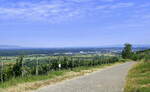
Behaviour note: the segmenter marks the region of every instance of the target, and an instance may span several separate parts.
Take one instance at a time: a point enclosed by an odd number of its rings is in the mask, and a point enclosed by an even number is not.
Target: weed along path
[[[52,85],[47,86],[39,89],[36,91],[34,92],[123,92],[123,90],[125,82],[125,78],[127,74],[129,69],[131,68],[134,63],[135,62],[129,62],[125,63],[117,65],[95,72],[92,73],[84,76],[75,78],[70,80],[67,80],[63,82]]]

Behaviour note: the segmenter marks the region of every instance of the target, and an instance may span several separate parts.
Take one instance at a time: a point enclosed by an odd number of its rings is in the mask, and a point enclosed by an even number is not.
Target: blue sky
[[[0,3],[0,45],[16,45],[28,47],[74,47],[83,46],[81,47],[88,46],[102,46],[118,44],[123,44],[127,42],[134,44],[150,44],[150,36],[149,38],[150,32],[150,0],[1,0]]]

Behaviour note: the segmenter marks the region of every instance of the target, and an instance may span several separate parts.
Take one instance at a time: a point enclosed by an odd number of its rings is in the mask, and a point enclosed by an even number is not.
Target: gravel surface
[[[123,92],[123,88],[125,83],[125,78],[127,74],[128,71],[134,63],[135,62],[128,62],[126,63],[117,65],[95,72],[92,73],[84,76],[79,77],[69,80],[63,81],[65,82],[58,83],[54,85],[50,85],[39,89],[35,92]]]

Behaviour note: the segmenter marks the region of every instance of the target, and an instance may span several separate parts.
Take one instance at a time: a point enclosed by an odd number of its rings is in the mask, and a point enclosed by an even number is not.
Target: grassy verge
[[[6,82],[2,84],[0,84],[0,92],[3,90],[5,92],[30,92],[30,90],[34,90],[41,87],[52,84],[54,84],[61,81],[68,79],[74,78],[75,77],[84,75],[92,72],[95,71],[99,70],[105,67],[120,63],[121,62],[116,62],[118,63],[111,64],[107,64],[91,67],[78,67],[71,70],[65,70],[55,71],[51,72],[46,75],[35,76],[31,76],[22,78],[21,77],[15,78]]]
[[[11,86],[16,86],[18,84],[28,82],[32,82],[42,80],[51,79],[56,77],[57,76],[61,76],[66,72],[68,71],[66,70],[63,70],[59,71],[53,71],[49,73],[46,75],[33,76],[33,75],[25,77],[21,77],[13,78],[10,80],[0,84],[0,88],[7,88]]]
[[[141,62],[137,63],[134,67],[135,68],[132,68],[129,72],[127,79],[127,84],[126,82],[125,91],[123,92],[150,92],[150,62]]]

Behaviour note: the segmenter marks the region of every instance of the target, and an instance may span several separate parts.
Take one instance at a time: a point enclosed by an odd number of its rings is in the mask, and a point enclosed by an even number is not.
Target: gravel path
[[[63,82],[53,85],[48,86],[43,88],[38,89],[36,92],[123,92],[123,88],[125,83],[125,78],[129,69],[134,63],[135,62],[127,62],[127,63],[116,65],[115,66],[104,69],[90,74],[85,76],[80,77],[69,80],[67,80]]]

